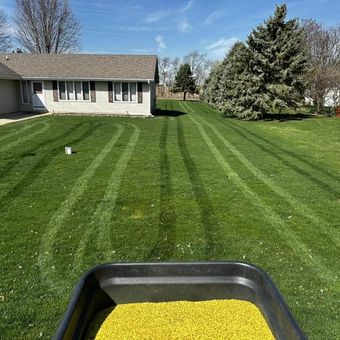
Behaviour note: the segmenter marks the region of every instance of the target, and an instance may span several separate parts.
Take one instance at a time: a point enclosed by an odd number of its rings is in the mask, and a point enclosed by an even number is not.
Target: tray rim
[[[281,307],[289,322],[294,328],[300,339],[307,339],[307,337],[294,318],[283,296],[267,272],[255,265],[241,261],[233,261],[174,261],[160,262],[162,261],[154,262],[116,262],[100,264],[93,267],[86,271],[81,277],[73,290],[66,309],[55,333],[54,339],[63,339],[63,336],[70,321],[82,292],[82,289],[91,276],[100,270],[115,267],[122,267],[135,266],[139,267],[152,266],[158,266],[162,267],[180,265],[178,266],[203,265],[230,265],[243,267],[256,272],[263,277],[267,285],[269,285],[275,298]]]

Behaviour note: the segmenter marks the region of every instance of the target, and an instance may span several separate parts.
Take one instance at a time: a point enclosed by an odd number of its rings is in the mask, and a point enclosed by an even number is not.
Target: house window
[[[59,82],[59,96],[60,100],[66,100],[66,93],[65,82]]]
[[[123,97],[123,101],[129,101],[129,92],[128,87],[129,89],[129,84],[127,83],[122,83],[122,89]]]
[[[29,99],[30,87],[30,82],[26,80],[22,80],[24,81],[21,81],[21,86],[22,100],[22,104],[29,104],[30,98]]]
[[[135,102],[136,100],[136,83],[130,83],[130,101]]]
[[[81,82],[76,82],[74,83],[75,89],[75,99],[78,100],[82,100],[82,89]]]
[[[114,100],[117,101],[121,101],[121,83],[114,83]]]
[[[77,82],[70,81],[64,82],[66,81],[60,81],[58,82],[59,94],[59,99],[61,100],[78,101],[83,101],[81,100],[87,101],[90,99],[89,96],[89,82],[85,82],[75,81]]]
[[[135,83],[119,82],[115,82],[113,87],[114,93],[114,101],[117,102],[122,102],[120,101],[127,102],[136,102],[137,100],[137,84]]]
[[[67,82],[67,99],[70,100],[74,100],[74,83],[72,82]]]
[[[89,83],[87,82],[82,82],[83,99],[84,100],[90,100],[89,93]]]

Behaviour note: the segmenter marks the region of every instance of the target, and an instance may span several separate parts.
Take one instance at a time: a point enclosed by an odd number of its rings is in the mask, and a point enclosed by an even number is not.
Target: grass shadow
[[[204,187],[204,185],[198,173],[197,168],[186,143],[181,120],[177,120],[177,125],[178,143],[182,158],[191,184],[200,213],[201,221],[204,227],[204,231],[206,242],[206,259],[213,259],[214,255],[221,254],[219,233],[217,229],[218,225],[214,210],[214,206],[207,193]]]
[[[181,116],[186,114],[188,113],[176,110],[170,109],[165,109],[157,108],[154,114],[154,116],[159,117],[176,117]],[[170,101],[170,105],[172,104]]]
[[[303,120],[308,119],[315,118],[315,115],[307,113],[266,113],[263,118],[264,121],[278,121],[282,122],[294,120]]]
[[[167,260],[173,255],[176,237],[175,232],[176,218],[173,189],[171,177],[171,171],[169,158],[167,150],[168,132],[169,119],[167,116],[164,120],[160,138],[160,175],[161,179],[160,192],[160,206],[159,227],[158,236],[154,247],[148,255],[146,259]]]

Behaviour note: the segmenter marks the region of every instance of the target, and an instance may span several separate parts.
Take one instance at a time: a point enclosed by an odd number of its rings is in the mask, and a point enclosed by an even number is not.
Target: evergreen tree
[[[228,99],[224,106],[223,112],[227,115],[236,117],[242,119],[254,120],[262,118],[262,110],[268,110],[270,107],[264,106],[268,99],[268,95],[261,90],[261,78],[254,74],[253,70],[251,67],[252,54],[248,47],[242,43],[237,43],[234,46],[229,55],[229,69],[227,70],[228,88]]]
[[[287,107],[296,107],[303,103],[305,84],[303,80],[307,65],[306,53],[302,48],[303,31],[298,25],[297,20],[285,21],[287,13],[286,5],[281,5],[276,8],[275,14],[262,24],[252,31],[247,40],[246,44],[238,42],[234,45],[222,63],[209,78],[205,86],[204,100],[221,112],[228,116],[234,116],[244,119],[259,119],[272,110],[281,110]]]
[[[219,63],[214,69],[206,80],[204,85],[203,86],[203,94],[201,95],[201,99],[206,102],[213,107],[216,108],[216,101],[217,99],[216,94],[218,90],[219,92],[221,74],[223,65]]]
[[[176,76],[174,85],[172,89],[173,92],[183,92],[183,99],[185,102],[186,98],[186,94],[189,92],[190,93],[194,93],[196,90],[195,81],[192,75],[191,69],[189,64],[182,64],[180,67]]]
[[[287,9],[285,4],[276,7],[274,16],[269,18],[265,23],[257,27],[248,37],[247,43],[251,56],[249,65],[253,76],[253,81],[248,85],[255,87],[249,91],[253,93],[253,97],[250,110],[258,113],[259,117],[263,115],[271,109],[276,109],[280,110],[289,107],[296,107],[303,102],[305,85],[303,80],[303,76],[306,72],[307,62],[305,51],[301,49],[303,36],[303,32],[296,19],[286,21]]]
[[[217,107],[219,111],[223,113],[227,116],[237,116],[242,115],[247,106],[243,103],[240,100],[246,87],[244,86],[251,80],[251,76],[249,72],[249,51],[243,42],[236,42],[227,55],[224,62],[224,66],[221,77],[221,85],[219,90],[217,93],[218,98],[217,103],[218,103]]]

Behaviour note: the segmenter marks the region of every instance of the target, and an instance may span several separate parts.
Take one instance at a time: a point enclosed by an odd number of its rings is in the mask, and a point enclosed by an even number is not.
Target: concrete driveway
[[[4,114],[0,114],[0,126],[3,125],[12,123],[20,121],[25,120],[36,118],[48,115],[50,115],[50,113],[33,113],[19,112],[15,112],[17,113]]]

